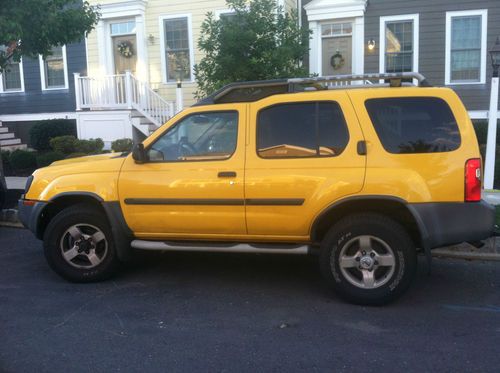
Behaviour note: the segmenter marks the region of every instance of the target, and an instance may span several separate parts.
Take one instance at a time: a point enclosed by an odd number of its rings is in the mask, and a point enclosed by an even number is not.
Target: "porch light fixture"
[[[489,52],[491,57],[492,64],[493,70],[493,75],[494,77],[498,77],[499,73],[500,63],[500,36],[496,38],[496,42]]]
[[[148,40],[150,44],[150,45],[154,45],[155,39],[154,35],[153,34],[149,34],[148,39]]]
[[[374,39],[370,39],[368,42],[368,48],[370,51],[374,50],[376,43]]]

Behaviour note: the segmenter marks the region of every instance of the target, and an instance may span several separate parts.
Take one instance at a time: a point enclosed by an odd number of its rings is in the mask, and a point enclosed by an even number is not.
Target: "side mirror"
[[[133,148],[132,153],[132,157],[136,163],[141,164],[146,162],[147,158],[143,143],[137,143]]]

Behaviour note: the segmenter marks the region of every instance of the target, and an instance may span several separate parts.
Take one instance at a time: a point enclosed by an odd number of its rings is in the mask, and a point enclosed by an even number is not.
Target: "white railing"
[[[150,88],[148,84],[140,81],[129,72],[124,74],[112,75],[97,77],[80,76],[78,73],[74,73],[75,85],[76,110],[80,110],[84,109],[103,110],[123,109],[136,110],[145,117],[157,126],[160,126],[175,114],[174,107],[174,103],[167,101]]]

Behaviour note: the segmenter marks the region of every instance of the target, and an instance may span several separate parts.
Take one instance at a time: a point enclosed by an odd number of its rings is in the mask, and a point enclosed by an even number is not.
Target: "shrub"
[[[34,124],[30,130],[30,135],[31,147],[39,151],[44,151],[50,149],[50,139],[55,137],[62,136],[71,135],[76,136],[76,127],[74,122],[69,120],[61,120],[50,120],[40,121]]]
[[[9,158],[9,163],[13,170],[25,170],[32,169],[36,168],[36,157],[34,152],[23,150],[18,149],[12,152]]]
[[[72,153],[66,156],[66,159],[68,159],[80,157],[86,156],[89,154],[83,153],[73,152],[75,153]]]
[[[56,151],[52,152],[48,152],[37,155],[36,158],[37,167],[39,167],[39,168],[48,166],[52,163],[54,162],[65,158],[65,156],[63,153]]]
[[[75,152],[76,146],[78,140],[73,136],[67,135],[65,136],[61,136],[53,138],[50,141],[50,147],[56,152],[58,152],[64,154],[69,154]]]
[[[79,153],[92,154],[97,154],[101,152],[104,146],[104,143],[102,139],[98,138],[96,139],[82,140],[78,139],[76,143],[75,150],[75,152]]]
[[[118,139],[112,142],[111,147],[112,150],[116,152],[128,152],[132,150],[133,143],[131,139],[127,138],[122,138],[124,139]]]

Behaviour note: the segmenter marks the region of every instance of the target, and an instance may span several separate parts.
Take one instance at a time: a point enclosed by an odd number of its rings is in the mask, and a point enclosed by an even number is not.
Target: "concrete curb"
[[[14,209],[3,209],[5,210],[0,210],[0,226],[16,227],[21,228],[24,226],[21,223],[18,218],[18,210]]]

